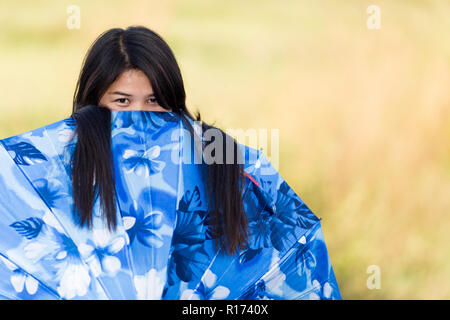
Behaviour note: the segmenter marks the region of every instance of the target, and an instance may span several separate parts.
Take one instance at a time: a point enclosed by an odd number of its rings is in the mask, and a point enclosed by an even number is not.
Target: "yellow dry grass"
[[[67,8],[73,1],[3,0],[0,4],[0,71],[1,105],[0,138],[16,134],[62,119],[70,114],[72,94],[84,54],[94,39],[107,28],[141,24],[159,32],[174,50],[183,73],[190,109],[201,111],[203,118],[224,128],[280,129],[280,173],[312,210],[321,218],[330,255],[343,297],[349,299],[411,299],[450,298],[450,218],[450,19],[450,4],[447,0],[399,1],[301,1],[295,0],[274,1],[237,0],[221,1],[76,1],[81,10],[81,30],[66,29]],[[368,30],[366,7],[377,4],[381,11],[381,30]],[[369,290],[366,285],[369,265],[379,265],[381,272],[381,289]]]

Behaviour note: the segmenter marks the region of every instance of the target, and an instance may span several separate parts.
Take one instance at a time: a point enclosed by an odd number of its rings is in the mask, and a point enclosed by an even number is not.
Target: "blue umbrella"
[[[76,136],[71,140],[76,125],[71,117],[0,141],[0,298],[7,299],[231,299],[342,299],[326,247],[320,221],[278,173],[260,150],[238,143],[244,157],[245,190],[243,197],[250,233],[249,246],[230,256],[223,253],[221,249],[215,250],[207,222],[208,211],[207,190],[198,165],[188,161],[195,147],[185,123],[177,113],[149,111],[111,111],[111,138],[117,200],[118,227],[112,231],[105,226],[98,200],[95,204],[92,229],[80,228],[72,217],[73,200],[71,188],[70,155],[76,143]]]

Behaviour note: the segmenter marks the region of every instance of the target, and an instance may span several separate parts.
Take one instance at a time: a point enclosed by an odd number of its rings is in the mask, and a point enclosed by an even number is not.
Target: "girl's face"
[[[147,76],[140,69],[130,69],[123,72],[109,87],[101,98],[99,104],[112,110],[132,110],[155,111],[172,111],[163,108],[157,102],[150,82]]]

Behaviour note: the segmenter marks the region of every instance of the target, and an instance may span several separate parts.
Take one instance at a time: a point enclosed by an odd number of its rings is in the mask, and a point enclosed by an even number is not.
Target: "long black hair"
[[[74,95],[72,116],[76,123],[77,142],[72,157],[72,185],[74,201],[74,215],[80,226],[92,227],[93,206],[98,195],[100,199],[100,204],[109,228],[114,230],[117,225],[116,217],[114,172],[111,151],[111,114],[108,108],[99,106],[99,101],[108,88],[122,72],[131,69],[138,69],[145,73],[150,81],[159,106],[178,114],[189,124],[184,117],[188,117],[195,121],[201,121],[200,112],[194,117],[188,110],[185,103],[186,97],[181,72],[174,55],[167,43],[155,32],[143,26],[131,26],[126,29],[114,28],[103,32],[90,47],[84,59]],[[216,249],[219,244],[226,254],[232,255],[248,245],[248,220],[244,211],[243,198],[244,174],[236,141],[233,139],[234,159],[233,163],[217,163],[207,164],[209,199],[210,207],[208,211],[210,226],[210,233],[215,241]],[[223,135],[223,141],[231,138],[220,129],[202,122],[202,131],[213,128]],[[222,159],[226,159],[227,149],[224,144]]]

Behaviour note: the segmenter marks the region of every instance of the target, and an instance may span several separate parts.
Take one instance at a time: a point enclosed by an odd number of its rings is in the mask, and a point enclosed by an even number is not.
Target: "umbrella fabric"
[[[98,197],[95,203],[92,229],[77,226],[72,215],[73,200],[71,186],[70,156],[76,144],[75,123],[71,117],[0,141],[0,299],[212,299],[342,299],[328,254],[320,221],[272,166],[262,151],[242,144],[238,144],[244,158],[245,183],[243,197],[250,230],[249,246],[228,257],[221,249],[215,250],[208,220],[208,193],[205,167],[197,161],[197,150],[201,137],[195,141],[193,128],[197,128],[194,121],[176,113],[151,111],[111,111],[111,138],[115,180],[118,227],[113,231],[109,231],[103,218]]]

